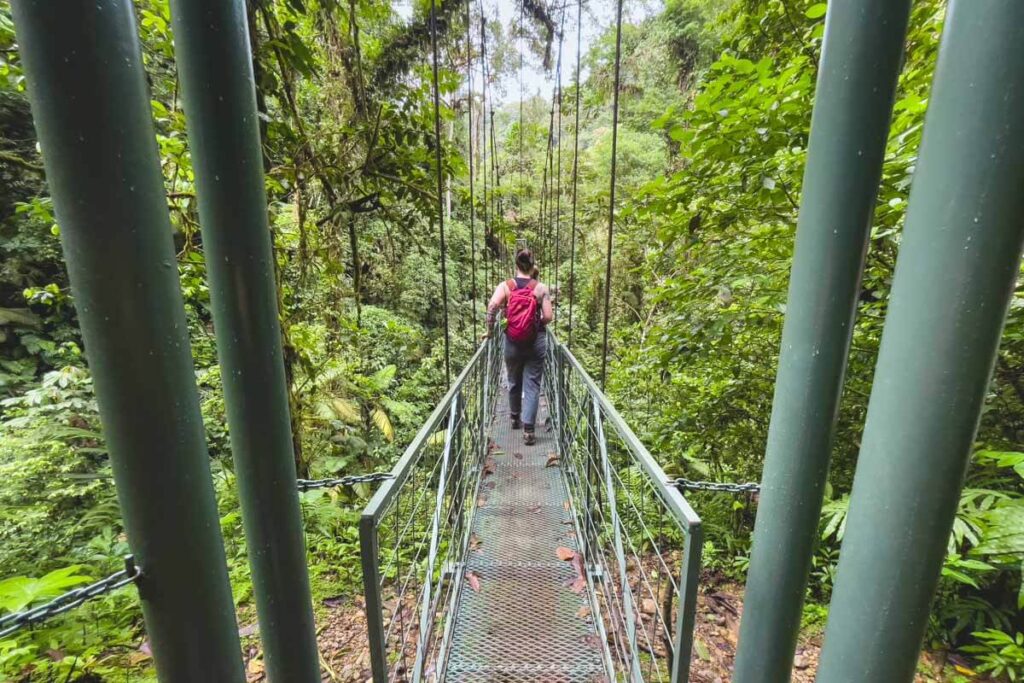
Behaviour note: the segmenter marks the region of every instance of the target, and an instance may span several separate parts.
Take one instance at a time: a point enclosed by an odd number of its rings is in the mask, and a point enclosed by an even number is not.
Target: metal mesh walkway
[[[488,431],[493,443],[480,486],[461,595],[455,611],[454,630],[445,673],[447,681],[542,681],[546,683],[607,680],[603,643],[595,628],[588,590],[572,584],[579,578],[573,562],[559,559],[558,548],[577,549],[576,533],[560,468],[548,462],[556,447],[552,434],[542,429],[548,417],[546,400],[542,398],[535,446],[524,446],[521,431],[511,431],[507,395],[503,390]]]

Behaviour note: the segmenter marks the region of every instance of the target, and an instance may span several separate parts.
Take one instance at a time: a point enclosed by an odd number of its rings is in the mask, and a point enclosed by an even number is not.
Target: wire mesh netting
[[[577,524],[582,530],[581,542],[590,574],[603,635],[610,649],[617,679],[684,682],[688,677],[701,542],[699,519],[679,492],[670,486],[664,473],[572,355],[561,345],[555,345],[549,359],[549,390],[555,398],[560,416],[558,424],[564,472]]]
[[[479,482],[480,464],[487,451],[483,431],[484,416],[492,413],[489,403],[493,401],[499,356],[494,343],[481,347],[395,467],[392,478],[378,490],[365,512],[360,526],[372,666],[377,680],[412,681],[435,671],[443,639],[450,628],[451,615],[459,571],[469,547],[469,524]]]

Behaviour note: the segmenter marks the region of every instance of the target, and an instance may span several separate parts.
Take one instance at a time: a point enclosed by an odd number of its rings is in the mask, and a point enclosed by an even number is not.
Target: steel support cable
[[[547,212],[549,208],[547,204],[549,194],[550,172],[550,163],[552,150],[554,118],[554,99],[555,91],[552,87],[552,98],[549,117],[549,126],[547,132],[545,154],[543,161],[541,191],[540,196],[539,209],[540,222],[538,230],[538,243],[542,245],[544,259],[547,260],[548,232],[546,225]]]
[[[575,296],[575,262],[577,223],[578,160],[579,148],[580,81],[581,61],[582,9],[582,0],[577,0],[577,32],[575,82],[574,133],[574,144],[572,174],[572,207],[571,218],[569,294],[569,314],[567,340],[567,347],[571,352],[573,333],[573,315]]]
[[[495,114],[493,101],[490,113],[490,123],[492,163],[494,178],[493,191],[497,217],[502,217],[503,210],[501,194],[500,175],[500,166],[498,162],[498,156],[496,143],[495,124]],[[501,257],[500,249],[497,257]],[[492,237],[493,235],[493,225],[492,227]]]
[[[467,72],[468,152],[469,182],[469,212],[471,236],[471,282],[473,338],[474,345],[479,338],[477,319],[478,313],[477,276],[476,260],[477,256],[475,222],[474,188],[473,119],[473,48],[472,41],[471,0],[466,0],[466,22]]]
[[[616,0],[616,41],[615,45],[612,137],[609,208],[606,256],[605,285],[601,376],[601,388],[604,389],[607,381],[607,369],[609,338],[609,326],[612,279],[612,258],[617,162],[617,128],[618,124],[621,54],[622,18],[623,0]]]
[[[519,123],[518,140],[519,154],[518,175],[519,173],[517,212],[517,237],[521,236],[522,215],[524,152],[524,117],[523,113],[524,99],[524,84],[523,80],[524,64],[525,4],[525,0],[520,0],[520,16],[518,41],[519,61],[518,75],[519,79]]]
[[[554,276],[554,290],[557,298],[559,290],[560,234],[560,217],[561,205],[562,147],[561,143],[562,125],[562,66],[564,31],[566,8],[563,4],[560,20],[558,55],[556,70],[557,103],[558,111],[557,144],[557,166],[555,188],[555,225]],[[557,305],[554,309],[554,328],[557,334]]]
[[[481,54],[481,77],[482,81],[481,92],[482,115],[480,123],[482,150],[481,150],[483,190],[482,204],[483,212],[483,263],[485,291],[489,291],[490,275],[490,264],[488,238],[492,229],[493,213],[489,203],[494,199],[488,195],[488,176],[490,169],[488,164],[487,97],[488,77],[487,66],[486,35],[486,17],[483,6],[483,0],[480,0],[480,32]]]
[[[440,124],[440,102],[438,66],[437,17],[436,0],[431,0],[430,28],[432,52],[432,69],[434,112],[436,178],[437,186],[438,219],[440,246],[444,331],[444,351],[446,388],[450,386],[450,340],[447,271],[447,257],[444,224],[443,190],[442,143]]]

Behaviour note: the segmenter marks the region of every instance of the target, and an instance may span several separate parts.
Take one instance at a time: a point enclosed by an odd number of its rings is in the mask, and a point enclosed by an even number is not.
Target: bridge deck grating
[[[465,570],[473,573],[480,589],[476,591],[465,581],[456,609],[455,623],[444,672],[445,680],[455,682],[495,681],[556,683],[607,681],[602,644],[590,613],[590,599],[586,591],[578,594],[570,587],[577,575],[571,562],[559,560],[556,550],[560,547],[576,550],[576,538],[560,468],[547,462],[555,447],[552,433],[543,430],[548,412],[543,398],[535,446],[524,446],[521,431],[511,430],[506,391],[502,390],[489,434],[495,445],[485,469],[472,528],[473,536]]]

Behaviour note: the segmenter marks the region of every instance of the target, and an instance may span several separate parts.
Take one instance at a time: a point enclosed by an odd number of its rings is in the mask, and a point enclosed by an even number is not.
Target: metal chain
[[[0,640],[22,629],[39,624],[78,607],[95,597],[109,593],[134,582],[141,576],[141,572],[134,562],[133,556],[129,555],[124,558],[124,569],[87,586],[70,591],[41,606],[0,617]]]
[[[136,581],[142,575],[131,554],[124,558],[124,569],[87,586],[67,592],[40,606],[0,617],[0,640],[23,629],[37,625],[77,608],[93,598],[112,592]],[[374,483],[389,480],[394,478],[390,472],[378,472],[374,473],[316,480],[297,479],[297,488],[303,492],[311,490],[364,483]]]
[[[303,492],[318,489],[342,486],[349,486],[361,483],[375,483],[389,480],[394,478],[393,474],[389,472],[378,472],[366,474],[345,476],[339,478],[311,479],[297,479],[298,491]]]
[[[756,493],[760,491],[761,487],[759,483],[752,482],[742,483],[734,483],[699,481],[691,480],[684,478],[678,478],[668,483],[684,491],[706,491],[730,493],[734,494],[751,493]]]

